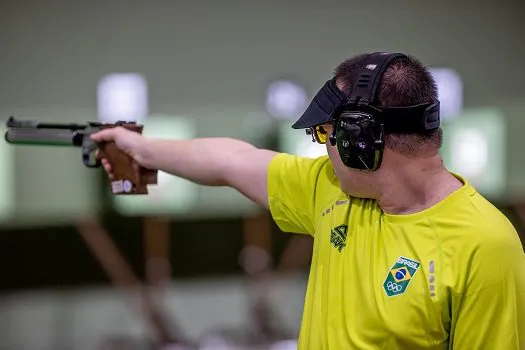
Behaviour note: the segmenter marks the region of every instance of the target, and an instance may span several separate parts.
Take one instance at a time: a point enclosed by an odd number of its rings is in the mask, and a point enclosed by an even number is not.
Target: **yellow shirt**
[[[314,239],[314,248],[299,340],[299,349],[324,350],[369,349],[408,350],[412,349],[507,350],[525,349],[525,255],[517,233],[505,216],[478,193],[471,185],[458,176],[464,186],[436,205],[419,213],[407,215],[390,215],[383,212],[375,201],[348,197],[341,191],[328,158],[308,159],[280,153],[270,164],[268,176],[269,203],[273,218],[283,231],[310,234]]]

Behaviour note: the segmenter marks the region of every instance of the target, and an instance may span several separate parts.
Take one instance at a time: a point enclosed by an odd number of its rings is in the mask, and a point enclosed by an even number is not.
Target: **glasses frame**
[[[306,134],[312,137],[312,142],[316,142],[320,144],[326,144],[327,141],[329,136],[328,132],[323,126],[328,125],[326,124],[320,124],[322,125],[317,125],[306,129]],[[320,134],[324,136],[324,142],[321,138]]]

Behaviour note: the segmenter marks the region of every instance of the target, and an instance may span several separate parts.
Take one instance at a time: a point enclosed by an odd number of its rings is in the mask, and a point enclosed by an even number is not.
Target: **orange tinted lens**
[[[317,141],[318,142],[322,144],[326,143],[327,137],[327,131],[321,126],[316,126],[314,129],[314,135]]]

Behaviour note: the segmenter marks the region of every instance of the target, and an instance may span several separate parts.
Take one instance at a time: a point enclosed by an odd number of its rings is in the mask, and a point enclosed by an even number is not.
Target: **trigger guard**
[[[89,152],[83,153],[83,162],[86,167],[93,168],[97,168],[101,166],[101,162],[94,154],[95,151],[93,151]]]
[[[98,145],[94,142],[88,141],[89,142],[84,142],[83,147],[82,158],[83,156],[83,163],[86,167],[93,168],[97,168],[101,166],[101,162],[95,154],[98,149]]]

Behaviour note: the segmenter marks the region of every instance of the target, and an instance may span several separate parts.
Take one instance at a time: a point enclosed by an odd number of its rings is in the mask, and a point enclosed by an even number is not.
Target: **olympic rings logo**
[[[386,287],[387,285],[387,289],[392,292],[399,292],[403,289],[402,285],[400,285],[396,283],[389,281],[388,280]]]

